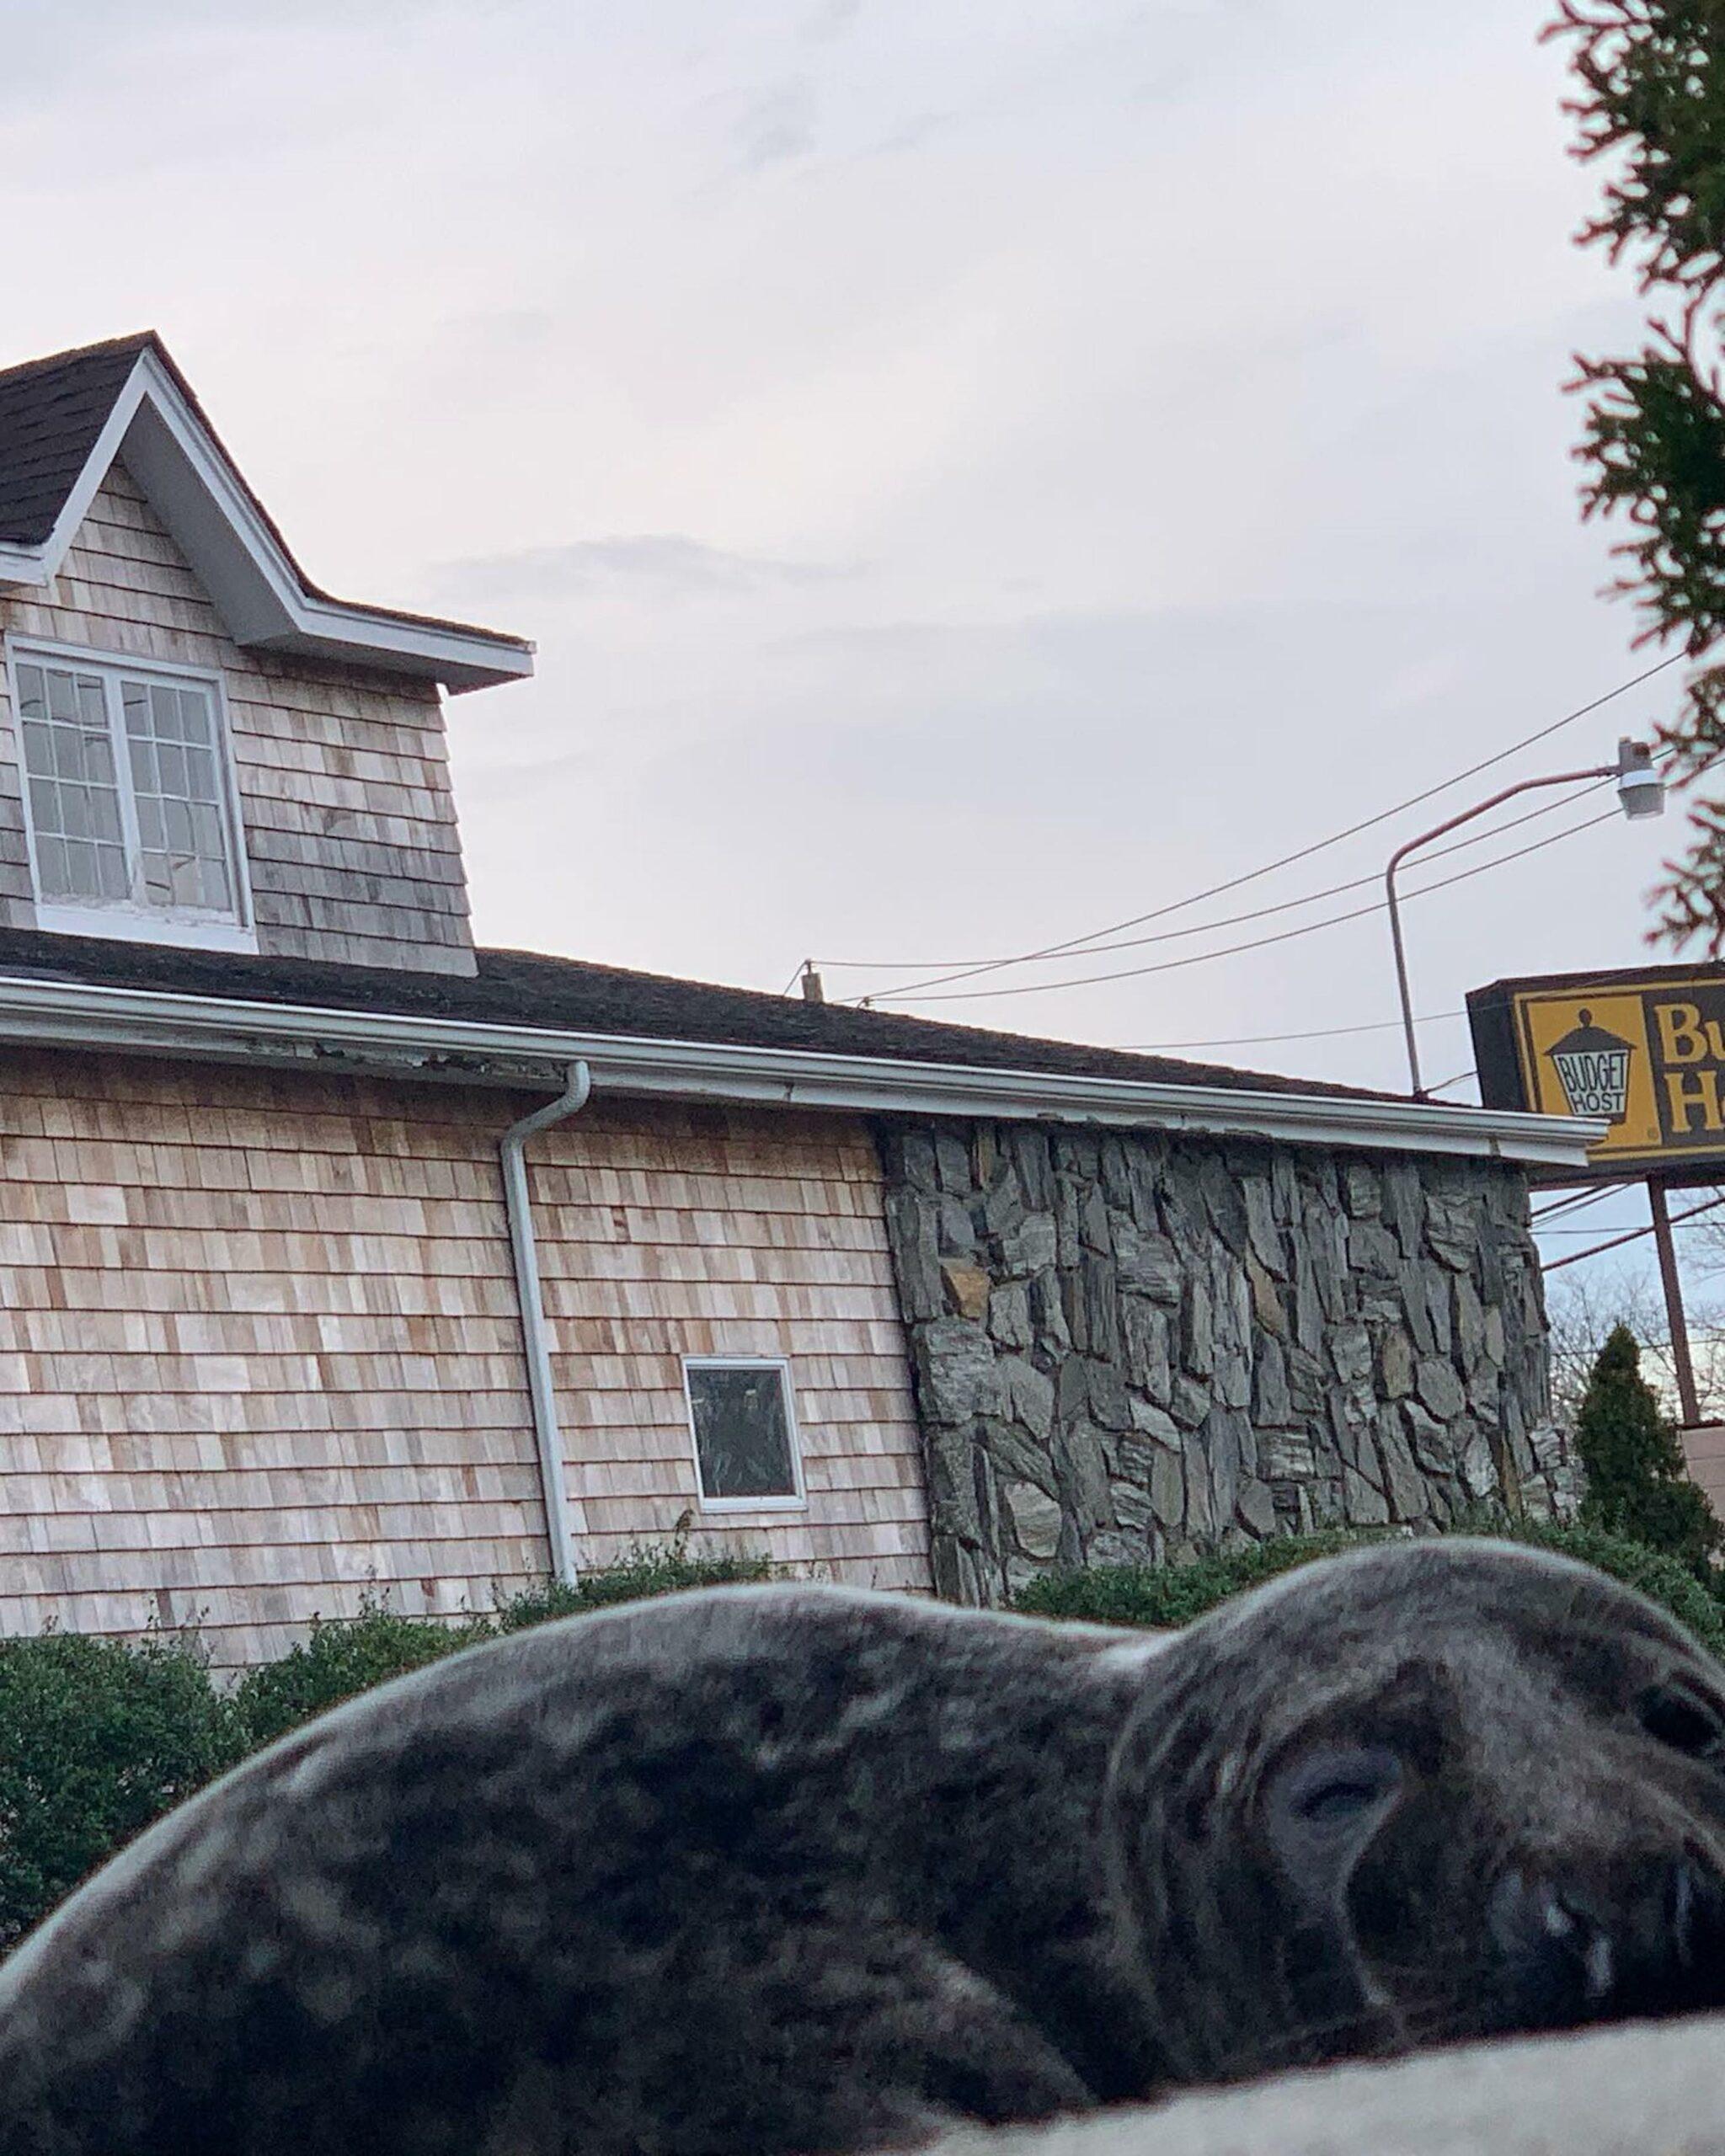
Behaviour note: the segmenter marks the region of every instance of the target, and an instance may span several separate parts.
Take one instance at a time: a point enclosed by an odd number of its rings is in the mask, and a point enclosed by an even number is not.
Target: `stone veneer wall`
[[[1162,1561],[1231,1541],[1329,1525],[1429,1527],[1493,1500],[1541,1513],[1565,1510],[1573,1496],[1569,1470],[1549,1425],[1545,1312],[1524,1174],[1514,1166],[1439,1157],[1341,1155],[1318,1149],[1017,1124],[883,1128],[889,1222],[927,1456],[937,1586],[951,1599],[996,1604],[1049,1565]]]

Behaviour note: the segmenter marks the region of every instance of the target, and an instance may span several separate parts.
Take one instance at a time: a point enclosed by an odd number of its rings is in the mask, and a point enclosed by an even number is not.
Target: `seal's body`
[[[1286,2065],[1462,2036],[1725,2002],[1725,1710],[1717,1670],[1657,1610],[1576,1566],[1494,1545],[1427,1543],[1302,1572],[1165,1642],[815,1588],[723,1589],[549,1626],[402,1679],[282,1742],[152,1830],[66,1905],[0,1972],[0,2156],[717,2156],[907,2146],[958,2121],[1029,2118]]]

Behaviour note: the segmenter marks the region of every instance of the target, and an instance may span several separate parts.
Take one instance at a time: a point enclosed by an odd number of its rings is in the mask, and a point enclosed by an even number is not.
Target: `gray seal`
[[[152,1829],[77,1894],[0,1971],[0,2156],[831,2156],[1354,2055],[1725,2004],[1725,1700],[1719,1669],[1661,1611],[1581,1566],[1501,1545],[1436,1541],[1381,1549],[1302,1571],[1162,1641],[818,1588],[726,1588],[552,1625],[406,1677],[281,1741]]]

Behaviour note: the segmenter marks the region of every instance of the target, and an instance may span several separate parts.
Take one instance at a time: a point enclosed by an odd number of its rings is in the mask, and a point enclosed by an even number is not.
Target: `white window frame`
[[[7,683],[37,927],[51,932],[253,953],[259,949],[224,677],[218,670],[10,634],[3,640]],[[152,907],[130,900],[76,903],[44,899],[23,739],[17,670],[20,662],[81,668],[100,677],[113,744],[124,841],[130,860],[140,851],[128,744],[120,710],[119,686],[121,676],[198,686],[211,695],[217,736],[216,750],[237,910],[232,917],[186,907]]]
[[[683,1388],[698,1506],[701,1512],[717,1514],[797,1512],[808,1509],[799,1424],[790,1362],[788,1358],[769,1355],[707,1355],[681,1357]],[[778,1374],[794,1490],[792,1495],[711,1497],[705,1492],[690,1373],[701,1369],[775,1369]]]

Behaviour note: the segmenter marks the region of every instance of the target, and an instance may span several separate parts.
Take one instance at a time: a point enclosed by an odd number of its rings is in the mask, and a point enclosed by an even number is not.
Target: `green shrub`
[[[1576,1449],[1587,1481],[1581,1514],[1583,1523],[1664,1552],[1706,1583],[1714,1577],[1714,1561],[1725,1534],[1705,1493],[1690,1480],[1674,1428],[1662,1413],[1656,1396],[1639,1372],[1639,1347],[1628,1326],[1616,1326],[1596,1361],[1576,1419]]]
[[[275,1662],[249,1669],[235,1691],[236,1709],[251,1747],[260,1746],[363,1691],[482,1641],[554,1620],[688,1588],[770,1578],[773,1569],[765,1556],[726,1554],[691,1557],[679,1539],[667,1545],[638,1546],[612,1565],[585,1572],[573,1586],[552,1582],[501,1601],[490,1616],[473,1615],[456,1622],[407,1616],[391,1609],[382,1598],[368,1598],[355,1618],[314,1621],[307,1639]]]
[[[499,1631],[513,1632],[544,1622],[629,1602],[697,1588],[766,1581],[773,1576],[772,1561],[764,1555],[724,1553],[706,1556],[689,1556],[680,1540],[666,1545],[638,1546],[615,1564],[585,1573],[572,1587],[552,1582],[499,1604],[495,1622]]]
[[[1016,1608],[1028,1614],[1130,1626],[1175,1628],[1189,1622],[1221,1603],[1297,1566],[1385,1540],[1381,1534],[1335,1532],[1282,1537],[1174,1566],[1106,1567],[1051,1574],[1030,1584],[1017,1599]],[[1594,1566],[1662,1605],[1715,1654],[1725,1658],[1725,1612],[1677,1560],[1633,1540],[1591,1527],[1517,1522],[1485,1514],[1461,1523],[1455,1531],[1539,1546]]]
[[[771,1577],[770,1561],[752,1556],[689,1556],[679,1541],[636,1550],[618,1564],[586,1574],[574,1588],[551,1586],[504,1601],[494,1614],[449,1622],[406,1617],[373,1596],[354,1618],[314,1622],[307,1638],[274,1662],[247,1671],[228,1699],[216,1693],[200,1657],[186,1646],[152,1640],[134,1646],[58,1632],[0,1643],[0,1951],[3,1951],[128,1839],[247,1753],[354,1695],[482,1640],[559,1617],[683,1588]]]
[[[1340,1531],[1279,1537],[1176,1565],[1140,1567],[1100,1567],[1051,1573],[1030,1584],[1016,1600],[1015,1608],[1028,1614],[1112,1625],[1161,1629],[1181,1627],[1220,1603],[1297,1566],[1335,1556],[1380,1538]]]
[[[1725,1659],[1725,1614],[1716,1599],[1676,1558],[1630,1538],[1587,1524],[1561,1526],[1530,1524],[1508,1531],[1513,1539],[1547,1549],[1596,1567],[1665,1608],[1715,1655]]]
[[[13,1944],[88,1873],[147,1825],[235,1761],[244,1750],[244,1733],[229,1705],[216,1694],[201,1659],[184,1647],[155,1641],[131,1646],[83,1636],[54,1632],[0,1643],[0,1949]]]
[[[381,1598],[367,1598],[353,1619],[313,1620],[307,1637],[275,1661],[248,1669],[234,1691],[233,1703],[250,1749],[260,1747],[323,1711],[377,1684],[433,1662],[486,1635],[483,1624],[454,1625],[431,1619],[414,1619],[391,1609]]]

